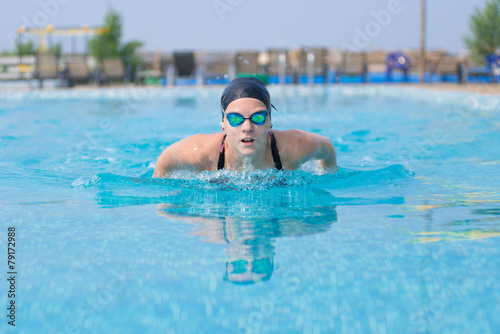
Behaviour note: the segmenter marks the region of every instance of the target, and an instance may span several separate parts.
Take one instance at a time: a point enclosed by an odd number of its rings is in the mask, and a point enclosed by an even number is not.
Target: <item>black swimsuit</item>
[[[271,145],[272,155],[274,163],[275,168],[278,170],[282,170],[282,164],[277,145],[275,138],[271,131],[267,132],[269,133],[271,140]],[[225,143],[226,135],[225,135],[222,141],[217,168],[219,170],[224,169],[225,159]]]

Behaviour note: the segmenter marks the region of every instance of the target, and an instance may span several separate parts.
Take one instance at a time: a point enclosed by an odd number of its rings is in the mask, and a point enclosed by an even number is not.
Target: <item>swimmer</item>
[[[249,165],[256,169],[266,169],[275,168],[279,170],[295,170],[308,161],[317,160],[326,173],[334,173],[338,170],[335,151],[331,141],[326,137],[300,130],[272,130],[271,113],[271,105],[270,95],[264,83],[256,78],[248,77],[234,79],[225,89],[221,98],[222,126],[222,132],[211,134],[197,134],[178,141],[165,149],[160,156],[156,164],[153,177],[168,177],[174,170],[188,170],[198,173],[204,171],[212,171],[226,169],[241,171]]]

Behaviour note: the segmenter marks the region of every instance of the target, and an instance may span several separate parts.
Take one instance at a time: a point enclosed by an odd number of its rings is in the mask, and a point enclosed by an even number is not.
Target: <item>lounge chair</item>
[[[73,87],[77,82],[83,82],[90,83],[90,79],[91,75],[89,69],[87,65],[85,56],[71,56],[66,60],[65,69],[65,78],[67,79],[69,87]]]
[[[163,57],[161,53],[158,50],[153,53],[147,53],[141,54],[141,58],[143,59],[143,63],[139,65],[135,74],[134,80],[136,85],[145,83],[150,84],[152,83],[155,84],[161,83],[165,84],[166,67],[167,69],[168,63],[167,59]]]
[[[43,80],[48,79],[55,79],[59,78],[59,74],[58,63],[57,55],[53,52],[39,52],[36,57],[36,70],[34,78],[40,80],[40,87],[43,87]]]
[[[198,83],[202,83],[198,74],[197,69],[194,52],[189,51],[187,52],[173,52],[173,64],[168,67],[167,74],[167,80],[169,85],[194,85]]]
[[[433,79],[433,75],[436,74],[440,77],[442,81],[448,80],[449,75],[455,75],[459,83],[463,83],[465,78],[463,71],[463,66],[461,62],[458,58],[451,56],[443,56],[438,59],[437,62],[431,63],[431,69],[430,82],[432,83]]]
[[[480,77],[487,78],[488,82],[492,82],[494,83],[498,82],[498,77],[500,74],[500,56],[495,54],[491,54],[486,56],[485,57],[485,65],[481,66],[473,64],[472,66],[465,68],[465,73],[464,75],[467,80],[471,77]]]
[[[228,84],[235,76],[234,56],[232,53],[212,52],[207,52],[201,51],[195,53],[195,59],[198,66],[198,72],[203,84]]]
[[[102,60],[101,68],[102,72],[100,74],[99,83],[101,84],[105,82],[110,85],[112,80],[118,80],[122,81],[125,80],[125,67],[122,58],[108,58]]]
[[[485,56],[486,60],[486,63],[488,67],[491,71],[491,76],[492,82],[498,82],[498,77],[500,74],[500,55],[496,54],[490,54]]]
[[[359,75],[362,82],[367,82],[367,67],[368,67],[365,53],[344,53],[342,59],[342,60],[337,72],[337,82],[341,82],[343,76],[355,76]]]
[[[393,81],[392,74],[395,71],[403,71],[404,81],[407,82],[409,81],[409,77],[411,66],[411,62],[409,56],[402,52],[398,51],[399,52],[393,52],[388,54],[386,58],[385,63],[387,67],[387,81]]]
[[[265,68],[269,62],[268,55],[266,52],[261,53],[257,51],[239,51],[234,54],[234,61],[235,77],[246,77],[248,76],[255,77],[261,80],[266,84],[269,82],[268,77]]]
[[[255,75],[262,72],[259,62],[259,52],[255,51],[247,51],[243,52],[237,52],[234,56],[234,61],[236,73],[237,76],[251,75]]]
[[[239,51],[234,54],[234,60],[233,58],[235,75],[237,77],[253,77],[262,80],[265,84],[269,84],[269,77],[266,71],[266,67],[269,62],[268,56],[267,52],[249,51]]]
[[[189,77],[195,74],[194,72],[196,67],[195,63],[194,52],[175,52],[174,55],[174,64],[176,68],[178,77]]]
[[[287,49],[272,49],[268,51],[269,59],[269,63],[267,68],[267,72],[269,76],[269,82],[279,84],[293,83],[293,70],[290,64],[289,55]]]
[[[327,49],[323,48],[302,48],[298,53],[297,82],[300,83],[307,83],[311,84],[316,83],[327,83],[328,81],[329,66],[327,61],[328,53]]]
[[[388,53],[384,51],[380,50],[373,50],[366,53],[367,71],[367,80],[371,83],[376,83],[387,82],[387,69],[386,60]]]

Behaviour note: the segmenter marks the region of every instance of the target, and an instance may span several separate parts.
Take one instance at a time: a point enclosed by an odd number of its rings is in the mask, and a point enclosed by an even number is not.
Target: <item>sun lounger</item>
[[[341,82],[344,76],[360,76],[362,82],[367,82],[367,62],[365,53],[344,53],[342,59],[341,63],[337,72],[337,82]]]
[[[90,83],[90,77],[91,77],[89,69],[87,65],[85,56],[71,56],[66,59],[65,68],[65,78],[67,79],[69,87],[73,87],[77,82],[83,82]]]
[[[388,53],[384,51],[380,50],[372,50],[366,53],[367,71],[367,80],[371,83],[378,83],[387,82],[387,69],[386,60]]]
[[[486,56],[485,57],[485,65],[481,66],[473,64],[469,67],[466,67],[464,76],[468,81],[470,77],[475,78],[483,78],[490,82],[494,83],[498,82],[498,77],[500,74],[500,55],[491,54]]]
[[[199,69],[198,72],[201,77],[202,84],[228,84],[235,76],[235,72],[234,55],[231,53],[199,51],[195,53],[195,59]]]
[[[255,77],[261,80],[267,84],[269,81],[269,77],[265,69],[269,61],[268,52],[248,51],[239,51],[234,54],[234,68],[236,77],[244,77],[248,76]]]
[[[136,85],[145,83],[148,84],[160,84],[158,83],[166,84],[165,78],[166,74],[166,70],[168,66],[168,60],[158,50],[153,53],[145,53],[141,54],[141,58],[143,59],[143,63],[139,65],[136,71],[134,80]]]
[[[284,49],[268,49],[269,63],[267,68],[267,72],[269,76],[269,82],[277,84],[284,84],[293,83],[293,71],[289,58],[288,50]]]
[[[486,55],[486,63],[488,67],[491,71],[491,76],[492,82],[498,82],[498,77],[500,74],[500,55],[496,54],[488,54],[490,55]]]
[[[409,81],[414,82],[418,82],[420,79],[420,50],[403,49],[400,51],[409,57],[410,65],[409,77]],[[425,58],[424,79],[425,82],[429,81],[432,82],[431,75],[432,77],[432,64],[435,64],[443,57],[447,56],[447,52],[443,50],[427,50],[425,54]],[[435,73],[433,73],[435,77],[439,76]]]
[[[177,74],[180,77],[189,77],[194,75],[196,66],[195,63],[194,52],[175,52],[174,55],[174,64],[176,68]]]
[[[123,81],[125,78],[125,67],[122,58],[108,58],[102,60],[101,69],[102,70],[100,74],[99,83],[102,84],[105,82],[108,84],[115,80],[118,81],[118,80]]]
[[[451,56],[443,56],[438,59],[436,63],[431,63],[431,69],[430,82],[432,83],[433,79],[433,75],[436,74],[441,77],[441,81],[446,81],[450,75],[456,76],[458,83],[463,83],[465,78],[463,74],[463,66],[459,59],[455,57]]]
[[[36,59],[36,71],[34,77],[40,81],[40,87],[43,87],[43,80],[48,79],[55,79],[59,78],[58,61],[56,54],[52,52],[38,52]]]
[[[409,82],[409,77],[411,66],[411,62],[409,56],[402,52],[398,51],[399,52],[393,52],[388,54],[386,58],[385,63],[387,67],[387,81],[393,81],[392,73],[395,71],[399,71],[403,72],[403,78],[405,82]]]
[[[173,52],[173,64],[168,67],[167,74],[167,80],[170,85],[192,85],[201,84],[201,78],[197,70],[197,65],[195,59],[194,52],[190,51],[185,52]]]
[[[327,61],[328,53],[327,49],[323,48],[301,48],[296,55],[298,59],[298,65],[296,70],[298,83],[307,83],[311,84],[316,83],[328,83],[328,78],[329,66]]]
[[[259,63],[259,52],[255,51],[246,51],[242,52],[237,52],[234,57],[235,68],[237,76],[246,75],[254,75],[262,72],[261,67]]]

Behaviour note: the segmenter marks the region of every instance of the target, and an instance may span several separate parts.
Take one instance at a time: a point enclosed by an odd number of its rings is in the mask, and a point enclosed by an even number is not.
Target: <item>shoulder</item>
[[[315,146],[322,142],[329,141],[329,139],[323,136],[301,130],[295,129],[289,129],[291,130],[280,131],[274,130],[273,134],[280,146],[289,147],[293,147],[296,149],[303,148],[305,149],[311,146]]]
[[[163,176],[176,169],[185,169],[200,172],[206,170],[214,170],[215,162],[218,158],[218,154],[224,135],[223,133],[217,133],[213,134],[198,134],[187,137],[167,147],[162,153],[156,164],[154,176]]]
[[[326,160],[328,166],[335,164],[335,152],[332,143],[327,137],[301,130],[293,129],[292,130],[278,131],[273,131],[273,135],[275,136],[279,151],[285,166],[291,170],[297,169],[302,164],[310,160],[317,159]]]
[[[198,134],[187,137],[173,144],[169,147],[181,148],[186,150],[189,149],[197,149],[214,146],[220,146],[224,135],[223,133],[216,133],[214,134]]]

